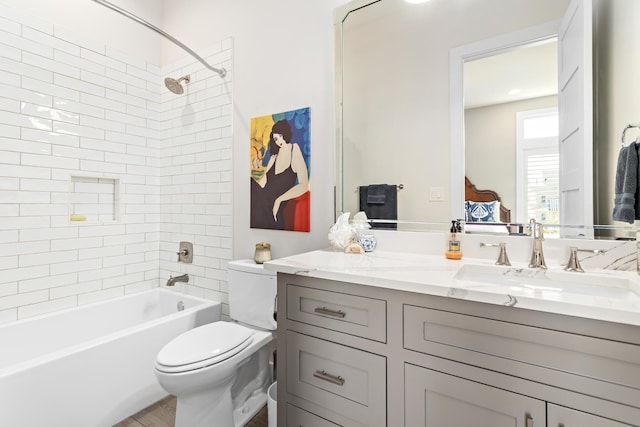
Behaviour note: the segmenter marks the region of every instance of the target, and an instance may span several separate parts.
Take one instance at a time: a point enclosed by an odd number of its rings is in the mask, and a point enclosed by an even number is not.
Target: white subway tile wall
[[[223,314],[228,314],[226,290],[226,263],[231,258],[232,39],[224,40],[199,53],[212,65],[229,70],[224,80],[191,57],[161,69],[91,40],[86,40],[60,27],[22,14],[0,4],[0,220],[0,324],[163,285],[171,275],[190,274],[189,284],[177,284],[175,289],[223,302]],[[189,73],[192,79],[181,96],[173,94],[164,87],[163,77],[178,78]],[[177,263],[178,242],[191,241],[194,245],[193,264]]]

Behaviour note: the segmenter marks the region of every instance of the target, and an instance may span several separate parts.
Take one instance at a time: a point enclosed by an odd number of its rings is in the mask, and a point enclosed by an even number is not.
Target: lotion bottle
[[[460,224],[460,220],[452,220],[452,225],[450,231],[451,232],[449,240],[448,239],[447,249],[445,253],[446,258],[451,259],[458,260],[462,258],[462,250],[460,238],[458,234],[462,232],[462,229]]]

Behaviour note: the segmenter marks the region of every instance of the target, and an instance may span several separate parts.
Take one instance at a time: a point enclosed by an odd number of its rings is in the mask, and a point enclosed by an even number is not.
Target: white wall
[[[189,285],[177,284],[177,289],[226,303],[226,262],[231,258],[232,142],[232,39],[225,39],[203,50],[203,55],[214,64],[231,68],[224,81],[190,57],[161,68],[45,20],[26,15],[8,6],[0,5],[0,72],[2,76],[0,106],[0,194],[2,222],[0,248],[0,322],[10,321],[163,285],[171,274],[189,273]],[[191,74],[192,81],[180,97],[164,89],[161,76]],[[194,264],[178,264],[175,253],[181,240],[194,242]],[[76,177],[102,180],[101,185],[85,183],[82,195],[71,188]],[[111,218],[98,217],[95,213],[98,206],[111,213]],[[70,222],[70,214],[86,215],[86,221]]]
[[[161,137],[159,108],[148,108],[160,103],[159,68],[94,41],[89,41],[45,20],[32,19],[9,7],[0,6],[0,72],[2,76],[0,94],[0,202],[2,219],[0,247],[0,321],[8,321],[112,297],[158,285],[158,220],[154,215],[158,207],[157,150]],[[89,184],[88,189],[97,192],[83,194],[84,206],[74,211],[69,202],[80,196],[69,188],[73,176],[110,178],[119,188],[120,217],[104,222],[97,221],[89,207],[93,204],[116,205],[115,185],[102,191]],[[86,222],[70,222],[70,213],[87,216]]]
[[[333,172],[334,120],[333,120],[333,7],[345,1],[168,2],[166,9],[157,9],[160,2],[116,2],[176,36],[217,67],[222,64],[230,70],[225,80],[205,69],[191,57],[164,42],[157,34],[89,0],[0,0],[2,31],[12,31],[28,48],[12,49],[10,37],[0,49],[0,73],[3,75],[0,115],[2,150],[0,264],[4,278],[0,279],[0,323],[163,284],[170,274],[188,273],[192,279],[185,291],[226,302],[226,260],[252,256],[254,243],[263,239],[272,243],[274,257],[326,246],[326,233],[333,220]],[[250,117],[309,106],[312,110],[311,233],[250,230],[248,158]],[[79,58],[83,65],[71,64],[80,70],[68,84],[81,87],[80,92],[97,90],[98,109],[88,103],[79,103],[78,120],[83,121],[76,131],[77,150],[69,155],[68,165],[52,154],[35,159],[28,150],[51,150],[55,143],[30,141],[20,134],[33,131],[39,113],[19,112],[23,65],[31,48],[38,56],[45,45],[70,36],[78,52],[100,50],[108,63],[103,69],[110,77],[87,83],[87,70],[96,66]],[[66,200],[60,186],[66,186],[68,171],[121,176],[123,223],[94,226],[69,224]],[[183,96],[176,97],[161,86],[163,76],[178,77],[189,71],[194,79]],[[45,166],[41,180],[30,184],[41,187],[46,196],[23,191],[28,162],[41,162]],[[196,255],[193,265],[175,263],[178,240],[194,241]],[[60,80],[60,64],[53,61],[37,66],[39,72]],[[110,85],[125,85],[128,99],[115,102],[100,94],[116,95]],[[114,137],[97,138],[92,150],[81,146],[93,131]],[[50,32],[50,38],[29,30],[23,35],[22,22]],[[61,168],[65,177],[56,182],[50,178]],[[122,75],[105,70],[123,67]],[[16,18],[25,12],[39,18]],[[64,95],[55,84],[47,89]],[[37,236],[35,245],[23,236]],[[110,116],[101,122],[91,116]],[[97,155],[103,163],[88,162]],[[7,64],[5,57],[16,56]]]
[[[227,279],[226,264],[232,257],[232,92],[234,73],[232,65],[233,49],[233,39],[227,38],[208,48],[202,48],[200,54],[213,66],[226,68],[228,72],[224,79],[204,67],[190,56],[163,67],[160,74],[177,78],[186,75],[190,75],[190,84],[183,84],[185,92],[181,95],[176,95],[162,87],[160,108],[162,137],[158,152],[158,182],[160,186],[160,196],[157,200],[160,225],[159,245],[160,273],[160,284],[164,285],[169,277],[187,273],[190,278],[187,285],[179,283],[175,287],[191,294],[223,302],[222,313],[228,315],[226,287]],[[177,263],[177,254],[181,240],[193,243],[193,263]]]
[[[233,94],[234,214],[233,258],[252,257],[255,242],[271,241],[274,258],[326,246],[326,234],[333,221],[334,145],[335,137],[333,103],[334,94],[333,9],[348,2],[344,0],[248,0],[240,2],[232,0],[150,1],[117,0],[113,2],[161,28],[197,52],[216,41],[232,37],[235,45]],[[311,106],[311,233],[301,233],[267,230],[253,230],[249,228],[249,125],[252,117],[294,109]],[[109,45],[157,64],[163,64],[184,58],[184,52],[151,31],[89,0],[0,0],[13,8],[29,11],[37,16],[50,17],[88,38],[107,41]],[[155,43],[160,43],[162,53],[158,55]],[[154,60],[160,55],[161,63]]]
[[[66,28],[87,39],[106,44],[119,51],[128,53],[146,62],[157,65],[161,65],[161,38],[151,30],[144,29],[141,25],[126,18],[115,12],[109,11],[103,6],[91,0],[0,0],[0,4],[4,4],[15,11],[19,11],[57,25],[62,28]],[[141,17],[152,24],[160,26],[163,12],[163,0],[117,0],[111,2]]]
[[[333,8],[347,2],[343,0],[273,0],[269,1],[259,0],[202,0],[192,1],[187,8],[182,0],[165,0],[167,30],[194,48],[206,44],[207,40],[223,38],[232,34],[234,40],[233,135],[233,200],[234,258],[252,257],[256,242],[265,241],[272,243],[272,256],[279,257],[327,246],[327,231],[333,221],[334,146],[333,79]],[[249,229],[249,128],[251,118],[294,109],[311,107],[311,160],[310,175],[311,197],[311,233]],[[172,56],[174,49],[168,46],[165,55]]]

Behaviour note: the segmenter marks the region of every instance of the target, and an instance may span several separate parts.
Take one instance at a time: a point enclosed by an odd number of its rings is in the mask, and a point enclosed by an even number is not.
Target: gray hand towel
[[[619,154],[615,180],[615,193],[613,213],[613,220],[618,221],[623,221],[629,223],[633,223],[636,216],[635,202],[636,204],[636,193],[638,189],[638,156],[637,145],[635,142],[626,147],[622,147]]]
[[[385,204],[386,199],[387,185],[383,184],[379,184],[375,185],[369,185],[367,193],[367,204],[374,204],[381,205]]]
[[[398,220],[397,193],[397,189],[396,185],[378,184],[379,185],[359,186],[359,205],[360,211],[363,211],[370,220],[370,223],[373,229],[381,228],[396,229],[398,224],[394,222],[380,222],[375,220]],[[371,193],[373,186],[373,195]]]

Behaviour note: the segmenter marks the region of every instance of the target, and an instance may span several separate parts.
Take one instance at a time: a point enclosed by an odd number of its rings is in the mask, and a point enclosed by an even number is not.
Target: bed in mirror
[[[524,232],[522,228],[511,224],[511,210],[506,207],[498,193],[489,189],[478,189],[465,175],[464,202],[464,232],[470,233],[515,234]]]
[[[479,189],[465,176],[465,222],[490,222],[511,223],[511,210],[504,205],[500,196],[495,191],[487,189]],[[485,207],[487,205],[492,207]]]

